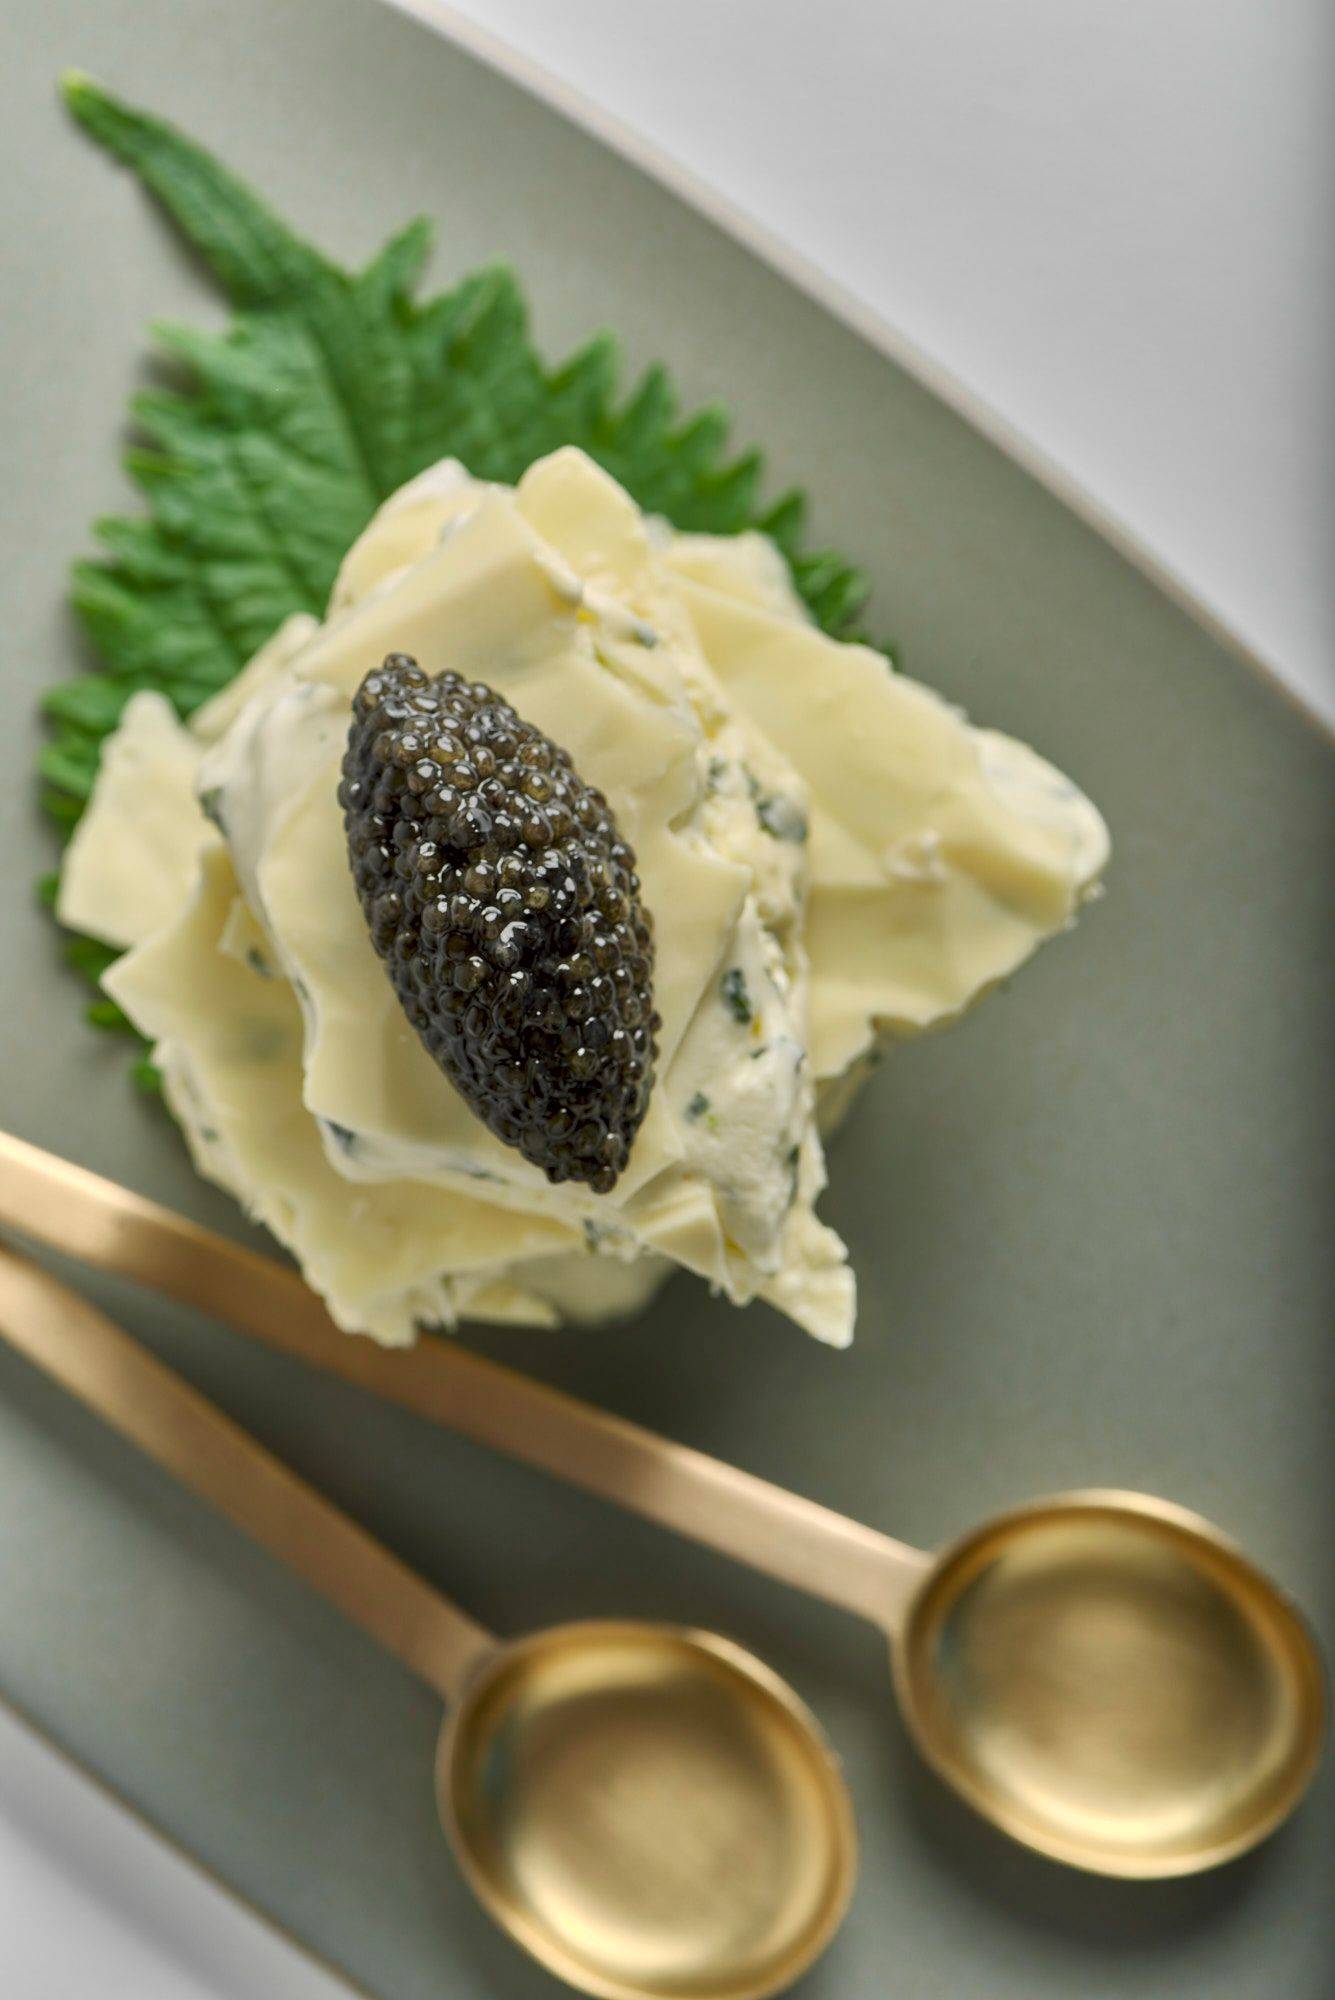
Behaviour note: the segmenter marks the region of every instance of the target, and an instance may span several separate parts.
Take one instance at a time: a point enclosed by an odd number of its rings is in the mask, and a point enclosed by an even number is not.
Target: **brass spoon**
[[[1280,1588],[1206,1520],[1161,1500],[1109,1490],[1060,1495],[991,1519],[933,1557],[739,1470],[606,1414],[443,1340],[392,1353],[336,1333],[317,1299],[294,1274],[89,1173],[0,1134],[0,1218],[67,1253],[141,1281],[246,1330],[270,1345],[871,1620],[889,1639],[897,1698],[922,1755],[986,1818],[1038,1852],[1093,1872],[1133,1879],[1197,1873],[1246,1851],[1275,1829],[1297,1805],[1318,1763],[1327,1710],[1320,1655],[1301,1615]]]
[[[438,1813],[467,1881],[501,1927],[552,1973],[600,2000],[762,2000],[793,1983],[830,1941],[847,1907],[856,1868],[856,1833],[845,1783],[815,1719],[787,1684],[742,1649],[709,1633],[631,1621],[570,1623],[503,1644],[457,1609],[80,1296],[14,1253],[0,1249],[0,1330],[19,1351],[298,1574],[441,1695],[447,1706],[434,1767]]]

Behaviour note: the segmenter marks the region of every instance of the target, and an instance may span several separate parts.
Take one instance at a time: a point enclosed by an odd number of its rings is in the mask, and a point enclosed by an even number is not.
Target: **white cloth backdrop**
[[[1329,113],[1335,30],[1331,0],[597,0],[463,0],[462,14],[501,36],[691,169],[908,335],[1090,491],[1316,704],[1335,715],[1335,228],[1335,131]],[[0,1918],[10,1990],[32,2000],[95,1992],[112,2000],[322,2000],[340,1990],[144,1833],[12,1720],[0,1715]],[[398,0],[428,17],[436,0]]]
[[[689,168],[898,328],[1085,487],[1311,700],[1335,717],[1335,128],[1335,6],[1316,0],[455,0],[454,13],[492,31]],[[449,12],[438,0],[397,0],[424,18]]]

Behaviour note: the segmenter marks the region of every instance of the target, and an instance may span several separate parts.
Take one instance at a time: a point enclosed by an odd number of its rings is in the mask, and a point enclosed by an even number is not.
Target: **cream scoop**
[[[1099,879],[1108,839],[1096,809],[1032,750],[969,723],[868,648],[833,642],[808,623],[779,556],[762,537],[679,536],[643,516],[617,484],[575,450],[538,462],[514,490],[480,485],[447,461],[389,500],[348,554],[324,623],[292,619],[225,692],[184,725],[151,693],[129,702],[65,861],[60,917],[127,950],[103,983],[154,1044],[167,1096],[201,1172],[227,1186],[289,1246],[341,1325],[394,1343],[464,1316],[538,1322],[632,1311],[675,1264],[741,1303],[763,1297],[831,1345],[851,1339],[856,1298],[844,1246],[815,1212],[827,1176],[816,1108],[841,1091],[876,1041],[948,1020],[1070,922]],[[487,683],[568,752],[585,781],[601,789],[632,847],[657,938],[658,1081],[625,1170],[610,1194],[549,1181],[472,1113],[411,1031],[370,941],[349,872],[336,786],[353,691],[391,650]]]

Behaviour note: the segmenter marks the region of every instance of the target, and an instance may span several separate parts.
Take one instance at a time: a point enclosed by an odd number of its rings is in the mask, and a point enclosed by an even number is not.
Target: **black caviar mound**
[[[339,791],[353,876],[371,936],[409,1021],[437,1063],[490,1130],[556,1181],[579,1180],[601,1194],[615,1186],[648,1106],[656,1058],[652,925],[642,906],[634,855],[622,838],[604,797],[575,772],[570,757],[483,683],[467,683],[451,671],[430,678],[408,655],[391,653],[356,693]]]

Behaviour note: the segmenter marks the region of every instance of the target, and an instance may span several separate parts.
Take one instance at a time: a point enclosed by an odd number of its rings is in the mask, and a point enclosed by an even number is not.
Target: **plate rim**
[[[1276,695],[1328,748],[1335,749],[1335,711],[1329,717],[1188,583],[1170,562],[1158,555],[1121,517],[977,392],[822,267],[666,150],[492,30],[464,15],[448,0],[374,0],[459,49],[587,135],[683,203],[905,373],[1084,524],[1214,642]]]
[[[383,2000],[380,1992],[359,1982],[348,1969],[290,1927],[271,1910],[249,1896],[104,1775],[5,1688],[0,1688],[0,1711],[69,1772],[75,1775],[157,1846],[220,1894],[233,1909],[252,1919],[264,1932],[290,1949],[297,1958],[345,1989],[347,2000]]]

